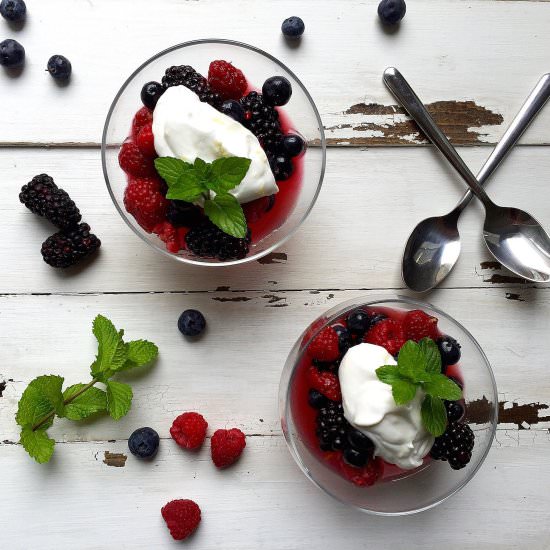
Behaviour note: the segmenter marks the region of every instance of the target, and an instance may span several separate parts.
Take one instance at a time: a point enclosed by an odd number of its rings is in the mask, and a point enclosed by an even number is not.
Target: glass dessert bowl
[[[102,141],[102,165],[109,192],[120,215],[135,233],[156,250],[185,263],[205,265],[231,265],[255,260],[271,252],[284,242],[300,227],[315,203],[323,181],[326,151],[322,124],[317,108],[305,87],[287,67],[270,55],[254,47],[229,40],[209,39],[184,43],[165,50],[148,60],[129,77],[116,96],[107,116]],[[159,165],[159,159],[168,159],[172,164]],[[223,159],[232,158],[233,163],[224,163]]]
[[[491,446],[497,426],[498,400],[496,385],[490,365],[479,345],[468,331],[448,315],[431,305],[408,298],[401,297],[369,301],[353,300],[335,307],[313,322],[300,337],[290,352],[281,377],[279,399],[282,428],[292,455],[307,477],[328,494],[365,512],[381,515],[402,515],[415,513],[434,507],[456,493],[470,481],[482,464]]]

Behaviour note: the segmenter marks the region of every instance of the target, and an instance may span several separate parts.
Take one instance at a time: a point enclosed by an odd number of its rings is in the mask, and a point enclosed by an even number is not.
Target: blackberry
[[[208,83],[207,79],[197,72],[193,67],[186,65],[180,66],[172,66],[165,71],[165,75],[162,79],[162,84],[166,89],[174,86],[183,85],[198,95],[200,101],[207,103],[215,108],[219,108],[222,104],[222,100],[218,93],[213,92]]]
[[[330,401],[327,406],[320,409],[317,417],[316,424],[317,428],[316,433],[319,440],[320,447],[323,451],[336,450],[342,450],[346,447],[347,439],[347,434],[351,427],[345,418],[342,404]]]
[[[79,223],[81,219],[81,215],[79,210],[69,196],[64,190],[58,188],[51,177],[45,174],[41,174],[36,176],[27,184],[22,187],[19,197],[21,203],[34,213],[47,218],[48,220],[61,229],[64,229]]]
[[[188,249],[195,254],[202,257],[211,257],[224,261],[245,258],[249,251],[249,245],[251,241],[250,230],[245,238],[236,238],[225,233],[210,222],[206,222],[190,230],[185,237],[185,239]]]
[[[204,217],[200,208],[192,204],[182,201],[174,200],[169,203],[167,211],[166,218],[174,227],[195,227],[204,221]]]
[[[53,267],[60,268],[66,268],[75,264],[85,257],[89,255],[99,248],[101,244],[100,240],[93,234],[91,234],[89,225],[82,223],[77,226],[62,230],[49,237],[42,245],[41,253],[45,262]]]
[[[441,436],[436,438],[431,451],[432,458],[439,460],[448,461],[452,469],[457,470],[464,468],[470,462],[475,440],[475,436],[472,430],[467,424],[460,422],[449,423],[446,432]]]
[[[283,139],[283,135],[279,120],[279,114],[275,107],[267,104],[264,100],[262,95],[257,92],[253,91],[240,100],[242,106],[245,112],[245,125],[258,139],[265,151],[275,155],[279,150]]]

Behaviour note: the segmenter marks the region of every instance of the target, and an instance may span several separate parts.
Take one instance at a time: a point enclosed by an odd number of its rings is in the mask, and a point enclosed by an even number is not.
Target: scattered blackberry
[[[471,429],[467,424],[458,422],[448,424],[447,429],[443,435],[436,438],[433,446],[431,450],[431,455],[434,459],[448,461],[452,469],[457,470],[464,468],[470,462],[475,440],[475,436]]]
[[[204,217],[200,208],[192,204],[182,201],[174,200],[169,203],[166,215],[167,220],[175,227],[195,227],[204,221]]]
[[[351,427],[344,416],[342,404],[330,401],[328,405],[320,409],[316,421],[317,428],[316,433],[320,443],[320,447],[323,451],[336,450],[342,450],[346,447],[347,439],[347,434]]]
[[[253,91],[240,100],[245,112],[245,125],[258,139],[265,151],[274,154],[279,150],[283,137],[279,119],[279,114],[275,108],[265,103],[262,95],[257,92]]]
[[[100,240],[94,235],[90,233],[90,226],[84,223],[82,223],[77,226],[60,231],[49,237],[42,245],[41,251],[44,261],[53,267],[60,268],[66,268],[75,264],[99,248],[101,244]]]
[[[449,422],[456,422],[460,420],[464,415],[464,407],[460,402],[456,401],[445,401],[444,403],[446,408],[447,416]]]
[[[449,336],[444,336],[437,339],[437,345],[442,359],[442,363],[444,367],[455,364],[460,360],[461,354],[461,347],[457,340]]]
[[[249,251],[249,246],[251,239],[249,230],[246,238],[236,238],[225,233],[210,222],[206,222],[190,230],[185,237],[185,239],[188,249],[198,256],[216,258],[223,261],[245,258]]]
[[[208,83],[207,79],[197,72],[191,66],[185,65],[180,66],[172,66],[165,71],[165,75],[162,79],[162,85],[166,88],[174,86],[183,85],[195,93],[199,96],[200,101],[207,103],[216,108],[220,107],[222,103],[221,97],[216,93],[212,91]]]
[[[51,177],[45,174],[41,174],[36,176],[27,184],[22,187],[19,197],[21,203],[34,213],[45,217],[56,226],[62,229],[78,224],[82,218],[79,210],[69,196],[64,190],[58,188]]]

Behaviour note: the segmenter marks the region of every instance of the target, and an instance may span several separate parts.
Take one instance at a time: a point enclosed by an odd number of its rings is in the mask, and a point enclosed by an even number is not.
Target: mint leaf
[[[378,368],[375,371],[379,380],[386,384],[393,385],[395,381],[402,379],[397,366],[393,365],[386,365]]]
[[[423,424],[427,431],[437,438],[444,433],[447,426],[447,419],[446,410],[442,399],[428,395],[426,395],[422,403],[421,412],[421,416]]]
[[[404,344],[399,352],[398,359],[398,368],[401,375],[415,383],[423,381],[426,370],[426,361],[423,353],[419,345],[413,341],[409,340]]]
[[[200,180],[206,183],[207,180],[212,178],[212,165],[197,157],[195,161],[193,166],[195,173]]]
[[[221,193],[216,195],[214,199],[205,201],[204,208],[205,213],[212,223],[218,227],[224,232],[232,236],[239,238],[245,238],[247,233],[247,225],[245,216],[242,207],[234,196],[227,193]]]
[[[110,415],[114,420],[118,420],[127,414],[131,407],[133,393],[131,387],[127,384],[126,384],[109,380],[106,382],[107,390],[107,409]]]
[[[456,383],[444,375],[442,374],[431,374],[429,381],[425,382],[422,386],[426,394],[443,399],[453,401],[458,400],[462,398],[462,391]]]
[[[214,179],[213,184],[208,184],[209,188],[217,192],[229,191],[238,186],[245,177],[249,169],[251,163],[250,159],[242,157],[229,157],[217,159],[212,163],[212,175]]]
[[[49,461],[53,453],[55,442],[53,439],[49,438],[44,428],[34,431],[32,431],[31,427],[24,427],[21,432],[20,438],[20,442],[31,457],[35,459],[37,463],[44,463]]]
[[[160,157],[155,160],[155,167],[159,175],[167,182],[168,186],[174,185],[182,174],[186,171],[193,168],[193,165],[180,159],[169,157]]]
[[[440,374],[442,369],[442,365],[441,356],[438,348],[436,343],[432,339],[428,338],[423,338],[419,343],[420,348],[425,357],[426,367],[426,371],[429,373],[433,373]]]
[[[118,332],[111,321],[102,315],[98,315],[93,322],[93,333],[96,337],[98,342],[98,353],[95,361],[91,367],[91,373],[94,378],[104,381],[111,376],[113,372],[123,367],[127,357],[127,349],[122,339],[123,331]]]
[[[176,182],[170,186],[166,196],[169,199],[176,200],[180,200],[191,203],[197,201],[207,189],[206,188],[199,177],[194,170],[190,169],[180,175]]]
[[[138,340],[134,341],[128,342],[128,357],[123,370],[143,366],[151,362],[157,358],[158,354],[158,347],[151,342],[144,340]]]
[[[69,403],[65,407],[63,416],[68,419],[76,421],[84,419],[96,413],[107,410],[107,400],[106,393],[101,389],[94,387],[90,387]],[[86,386],[85,384],[76,384],[67,388],[63,393],[65,401],[69,400]]]
[[[417,389],[416,385],[410,381],[401,379],[402,380],[395,380],[392,384],[392,393],[394,400],[397,405],[403,405],[411,401],[415,397]]]
[[[16,420],[17,424],[23,427],[27,426],[31,427],[36,423],[53,412],[60,414],[63,412],[63,398],[62,391],[63,377],[52,375],[45,375],[36,378],[30,382],[20,398],[16,415]],[[51,425],[50,421],[47,426]]]

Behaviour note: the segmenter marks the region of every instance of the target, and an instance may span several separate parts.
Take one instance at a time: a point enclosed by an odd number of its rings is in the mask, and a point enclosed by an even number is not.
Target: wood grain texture
[[[396,64],[427,104],[452,104],[451,120],[458,125],[464,124],[454,105],[473,102],[480,111],[494,114],[486,125],[460,133],[460,143],[496,143],[538,78],[548,70],[550,3],[542,2],[483,0],[437,0],[415,0],[409,4],[407,15],[397,33],[387,33],[378,23],[375,0],[304,0],[298,9],[294,0],[233,0],[228,14],[226,0],[173,1],[164,0],[157,16],[163,24],[153,24],[148,0],[52,0],[32,3],[28,23],[21,32],[13,33],[27,48],[27,66],[19,78],[0,78],[0,93],[3,103],[0,143],[98,143],[108,107],[125,78],[146,59],[165,48],[184,41],[209,36],[236,39],[259,46],[284,61],[300,76],[317,103],[333,144],[415,143],[419,139],[406,123],[395,128],[390,115],[351,116],[345,113],[356,104],[394,105],[394,101],[381,82],[383,69]],[[73,62],[74,78],[69,87],[59,88],[44,71],[48,56],[57,52],[65,53]],[[308,26],[300,48],[288,48],[279,31],[282,19],[298,10]],[[524,143],[549,143],[547,130],[550,120],[548,109],[525,137]],[[70,14],[61,34],[50,31],[63,13]],[[212,16],[224,12],[224,17]]]

